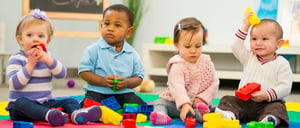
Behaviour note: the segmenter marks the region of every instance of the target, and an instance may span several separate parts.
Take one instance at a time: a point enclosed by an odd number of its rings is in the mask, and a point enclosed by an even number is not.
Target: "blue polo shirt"
[[[85,71],[91,71],[96,74],[100,76],[104,77],[110,74],[117,75],[118,75],[125,78],[129,78],[134,76],[138,76],[142,78],[143,80],[144,76],[144,69],[142,63],[141,58],[137,53],[134,48],[129,45],[125,40],[124,42],[122,51],[119,53],[116,52],[114,47],[106,43],[106,41],[102,38],[101,37],[98,41],[92,44],[86,48],[80,61],[80,64],[78,69],[78,73]],[[104,86],[100,86],[87,83],[83,88],[86,91],[92,91],[104,94],[121,94],[130,92],[134,92],[134,89],[128,88],[126,88],[113,92],[111,88]]]

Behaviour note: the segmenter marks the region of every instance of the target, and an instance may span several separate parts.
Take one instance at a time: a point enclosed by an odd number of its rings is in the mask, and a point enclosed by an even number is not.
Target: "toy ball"
[[[67,84],[69,88],[73,88],[75,85],[75,81],[73,80],[69,80],[67,83]]]

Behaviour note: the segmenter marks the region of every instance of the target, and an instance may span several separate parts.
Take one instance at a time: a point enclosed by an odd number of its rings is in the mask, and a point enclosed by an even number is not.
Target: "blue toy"
[[[121,107],[117,101],[113,96],[110,97],[102,100],[101,103],[102,105],[106,106],[115,111],[121,108]]]
[[[13,128],[33,128],[33,123],[29,122],[21,121],[14,121],[13,124]]]

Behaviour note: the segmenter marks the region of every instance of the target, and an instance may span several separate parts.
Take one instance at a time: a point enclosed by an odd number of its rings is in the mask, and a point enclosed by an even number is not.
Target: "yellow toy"
[[[153,80],[143,80],[143,81],[139,86],[135,88],[136,92],[152,92],[155,87],[155,84]]]
[[[136,122],[142,123],[147,121],[147,116],[143,114],[139,113],[138,113],[136,118]]]
[[[102,111],[102,117],[100,118],[100,122],[101,121],[105,124],[111,124],[116,125],[120,124],[120,121],[121,123],[123,117],[119,114],[109,108],[105,106],[100,106],[100,107]]]
[[[241,126],[239,120],[235,120],[225,119],[221,118],[221,114],[219,113],[207,113],[209,114],[204,114],[203,119],[203,123],[204,121],[203,126],[205,128],[241,128]]]
[[[248,19],[250,23],[252,26],[260,23],[260,20],[255,13],[250,7],[247,7],[245,11],[243,12],[246,13],[247,13],[251,12],[251,14]]]

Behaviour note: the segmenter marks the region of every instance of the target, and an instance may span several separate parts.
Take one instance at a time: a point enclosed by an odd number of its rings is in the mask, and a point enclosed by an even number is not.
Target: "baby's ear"
[[[277,48],[279,48],[283,45],[284,41],[283,39],[280,39],[277,45]]]
[[[129,27],[127,31],[126,38],[128,38],[132,35],[134,31],[134,27]]]

